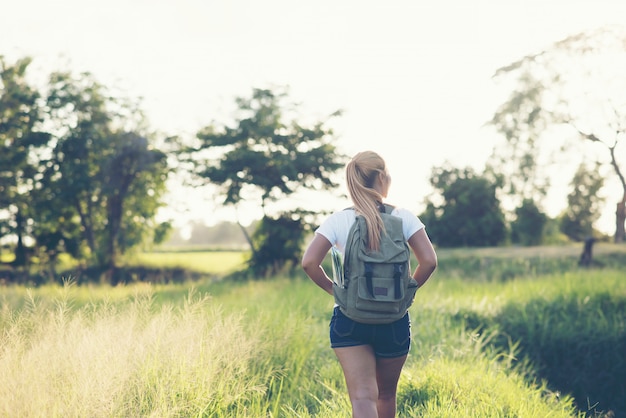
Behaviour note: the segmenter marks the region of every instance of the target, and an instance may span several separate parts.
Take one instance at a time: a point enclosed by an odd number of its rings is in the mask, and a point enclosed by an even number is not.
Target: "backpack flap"
[[[371,312],[392,313],[399,313],[403,307],[398,302],[404,299],[406,278],[409,274],[407,270],[408,262],[408,253],[402,232],[402,219],[382,213],[385,229],[382,235],[378,251],[369,251],[367,244],[367,235],[362,233],[359,239],[363,240],[358,247],[358,258],[363,267],[362,276],[358,278],[355,284],[358,288],[355,304],[357,308]],[[360,231],[366,230],[364,218],[359,217],[358,221],[362,223]]]
[[[381,240],[378,251],[369,251],[367,243],[367,233],[362,233],[358,238],[362,241],[358,247],[358,257],[362,262],[381,263],[403,263],[407,262],[407,247],[402,234],[402,223],[401,219],[390,215],[387,216],[383,215],[385,230],[381,236]],[[358,217],[356,222],[360,222],[359,230],[366,230],[366,226],[364,218]]]

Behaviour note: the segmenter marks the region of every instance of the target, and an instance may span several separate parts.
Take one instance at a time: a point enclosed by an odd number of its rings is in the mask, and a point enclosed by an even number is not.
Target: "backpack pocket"
[[[358,310],[371,312],[391,314],[398,314],[402,312],[406,312],[413,303],[418,287],[417,282],[411,278],[408,282],[403,281],[398,295],[394,294],[397,292],[395,279],[373,277],[371,290],[366,277],[359,277],[357,281],[357,291],[347,295],[349,299],[350,295],[355,298],[354,305]]]
[[[357,287],[355,305],[357,309],[373,312],[390,313],[397,313],[401,312],[403,299],[406,291],[401,284],[396,282],[400,279],[385,277],[372,277],[370,278],[362,276],[357,278]]]

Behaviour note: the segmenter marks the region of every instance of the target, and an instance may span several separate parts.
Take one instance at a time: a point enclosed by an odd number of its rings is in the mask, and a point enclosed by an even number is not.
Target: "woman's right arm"
[[[417,281],[419,287],[421,287],[430,277],[435,270],[438,262],[436,253],[428,236],[424,228],[421,228],[409,238],[408,243],[416,257],[418,262],[418,265],[412,277]]]
[[[325,272],[321,265],[325,257],[332,245],[323,235],[317,233],[309,245],[304,254],[302,260],[302,266],[308,277],[324,290],[331,295],[333,294],[333,282]]]

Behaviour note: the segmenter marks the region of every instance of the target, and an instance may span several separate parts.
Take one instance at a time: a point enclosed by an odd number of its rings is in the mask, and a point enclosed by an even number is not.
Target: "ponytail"
[[[356,212],[364,217],[367,226],[368,234],[368,248],[372,251],[378,251],[380,243],[381,234],[384,228],[383,222],[380,214],[379,207],[382,203],[383,197],[378,191],[373,188],[377,176],[381,173],[385,173],[385,162],[377,153],[370,151],[365,151],[356,154],[348,164],[346,168],[347,187]]]

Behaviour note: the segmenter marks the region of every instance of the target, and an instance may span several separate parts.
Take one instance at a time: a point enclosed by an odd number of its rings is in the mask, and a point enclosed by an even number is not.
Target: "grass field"
[[[178,250],[148,252],[139,254],[130,259],[127,264],[164,267],[182,267],[192,270],[212,274],[226,274],[242,267],[247,255],[246,251],[212,251],[201,248],[187,250],[183,248]],[[467,259],[483,260],[527,260],[536,258],[541,259],[561,261],[565,259],[575,264],[583,247],[579,244],[557,246],[515,247],[508,246],[504,247],[445,249],[438,249],[438,256],[444,263],[449,260],[467,262]],[[610,254],[626,256],[626,245],[619,245],[608,243],[599,243],[594,246],[594,254],[600,256]],[[463,273],[472,273],[467,270]]]
[[[237,269],[242,267],[247,257],[247,253],[242,251],[183,251],[163,252],[151,252],[138,254],[129,261],[129,265],[138,265],[150,267],[179,267],[203,273],[223,275],[231,273]]]
[[[304,278],[275,278],[271,280],[233,283],[225,280],[153,285],[142,282],[124,286],[76,285],[36,287],[4,286],[1,298],[0,339],[0,417],[349,417],[349,404],[340,368],[328,344],[328,326],[333,300]],[[517,267],[517,259],[535,257],[493,249],[440,255],[441,269],[419,293],[411,310],[413,339],[410,356],[400,382],[398,404],[399,417],[626,417],[626,283],[624,269],[610,267],[587,269],[571,268],[544,274],[531,265],[528,274],[506,275],[507,259]],[[578,253],[563,254],[556,252],[548,265],[554,268],[569,266]],[[223,253],[201,256],[202,265],[227,263]],[[460,257],[467,260],[468,269],[484,268],[483,277],[470,270],[459,275]]]

